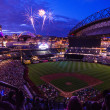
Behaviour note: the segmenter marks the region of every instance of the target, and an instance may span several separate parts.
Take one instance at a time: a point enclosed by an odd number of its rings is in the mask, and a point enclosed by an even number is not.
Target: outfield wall
[[[82,60],[84,57],[84,55],[71,54],[65,54],[65,58],[70,59]]]

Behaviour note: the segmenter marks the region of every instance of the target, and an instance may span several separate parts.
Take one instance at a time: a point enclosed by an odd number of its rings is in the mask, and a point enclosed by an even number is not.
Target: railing
[[[16,87],[9,84],[5,82],[1,81],[0,82],[0,86],[2,86],[12,89],[16,91],[18,91],[18,87],[17,89]]]

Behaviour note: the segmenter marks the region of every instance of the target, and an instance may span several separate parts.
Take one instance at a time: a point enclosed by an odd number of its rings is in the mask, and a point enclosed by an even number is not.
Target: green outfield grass
[[[73,73],[86,74],[88,75],[96,78],[102,81],[103,81],[105,82],[101,84],[94,87],[100,90],[104,90],[110,88],[110,68],[109,66],[93,63],[82,62],[68,61],[61,61],[59,62],[49,62],[45,63],[33,64],[28,65],[29,69],[29,76],[32,81],[37,85],[40,85],[46,83],[40,79],[40,77],[45,75],[59,73],[64,73],[69,72],[75,74]],[[64,80],[62,80],[63,78],[59,79],[55,80],[57,81],[53,80],[52,82],[53,84],[61,89],[66,90],[66,89],[70,91],[72,87],[68,87],[64,85],[64,83],[69,81],[70,82],[68,78],[64,78]],[[84,82],[78,79],[74,78],[70,78],[71,81],[73,86],[74,86],[73,90],[79,89],[87,85],[86,82]]]

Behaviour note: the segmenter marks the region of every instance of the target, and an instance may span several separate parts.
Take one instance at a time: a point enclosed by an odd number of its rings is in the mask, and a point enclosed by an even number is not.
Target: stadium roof
[[[71,34],[74,30],[75,31],[80,28],[85,26],[86,25],[91,24],[89,23],[94,23],[101,20],[110,18],[110,7],[105,9],[104,9],[93,14],[89,16],[85,19],[80,22],[75,26],[74,26],[70,32]]]

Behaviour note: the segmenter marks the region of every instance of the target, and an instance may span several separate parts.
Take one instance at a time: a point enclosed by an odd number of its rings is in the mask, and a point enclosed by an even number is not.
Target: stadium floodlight
[[[47,44],[41,44],[39,47],[39,49],[45,49],[49,48]]]

